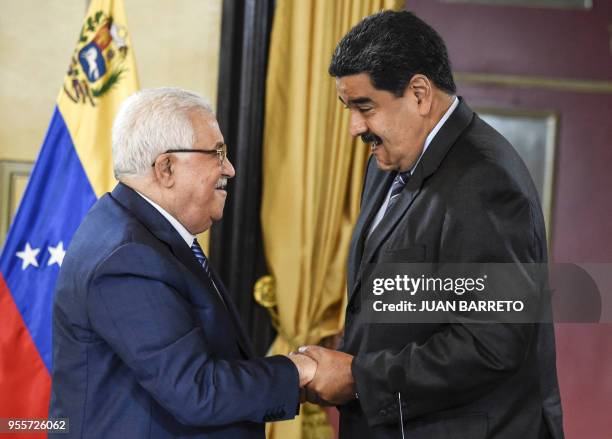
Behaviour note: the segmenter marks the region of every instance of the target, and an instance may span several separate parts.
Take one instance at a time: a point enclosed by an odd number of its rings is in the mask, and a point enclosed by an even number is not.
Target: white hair
[[[156,88],[139,91],[132,95],[123,102],[114,121],[112,133],[112,144],[113,166],[115,176],[119,181],[122,177],[135,176],[141,176],[149,172],[157,156],[170,149],[192,149],[195,141],[194,133],[189,114],[194,111],[200,111],[206,114],[212,114],[212,110],[208,102],[202,97],[192,92],[177,88]]]

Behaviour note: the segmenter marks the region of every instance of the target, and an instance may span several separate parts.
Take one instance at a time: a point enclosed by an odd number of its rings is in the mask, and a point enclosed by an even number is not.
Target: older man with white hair
[[[222,217],[228,179],[235,176],[221,132],[209,105],[200,96],[180,89],[164,88],[140,91],[124,102],[113,126],[113,164],[119,184],[95,204],[75,234],[62,265],[56,290],[53,317],[53,367],[50,417],[69,418],[70,432],[60,437],[165,438],[264,438],[263,422],[294,418],[299,404],[299,390],[313,378],[317,363],[302,355],[255,358],[230,296],[207,260],[195,237]]]

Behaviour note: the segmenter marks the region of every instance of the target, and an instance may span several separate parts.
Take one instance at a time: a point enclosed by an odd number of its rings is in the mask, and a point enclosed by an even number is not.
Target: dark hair
[[[384,11],[365,18],[352,28],[337,44],[328,70],[330,75],[338,77],[362,73],[368,73],[375,88],[388,91],[399,97],[403,95],[404,91],[410,80],[416,74],[423,74],[440,89],[450,94],[454,94],[456,89],[445,44],[439,34],[430,26],[412,13],[407,11]]]

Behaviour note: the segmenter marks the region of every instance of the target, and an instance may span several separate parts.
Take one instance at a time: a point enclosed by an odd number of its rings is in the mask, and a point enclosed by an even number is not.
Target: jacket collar
[[[113,198],[139,220],[156,238],[168,245],[171,251],[201,282],[205,284],[208,291],[212,292],[216,299],[219,300],[215,291],[215,285],[223,299],[226,308],[234,320],[240,347],[247,357],[253,357],[252,348],[244,331],[237,311],[233,302],[221,280],[216,274],[214,269],[210,267],[211,279],[207,276],[194,255],[191,249],[169,221],[156,209],[130,187],[120,182],[114,189],[111,194]],[[212,283],[211,278],[213,279],[215,284]]]

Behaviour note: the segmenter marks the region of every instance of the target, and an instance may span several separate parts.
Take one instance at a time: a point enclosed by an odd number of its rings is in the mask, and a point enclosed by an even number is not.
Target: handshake
[[[356,398],[356,388],[351,369],[353,359],[352,355],[318,346],[301,346],[296,353],[290,353],[288,357],[297,367],[299,375],[299,386],[304,391],[302,400],[306,400],[321,405],[340,405]]]

